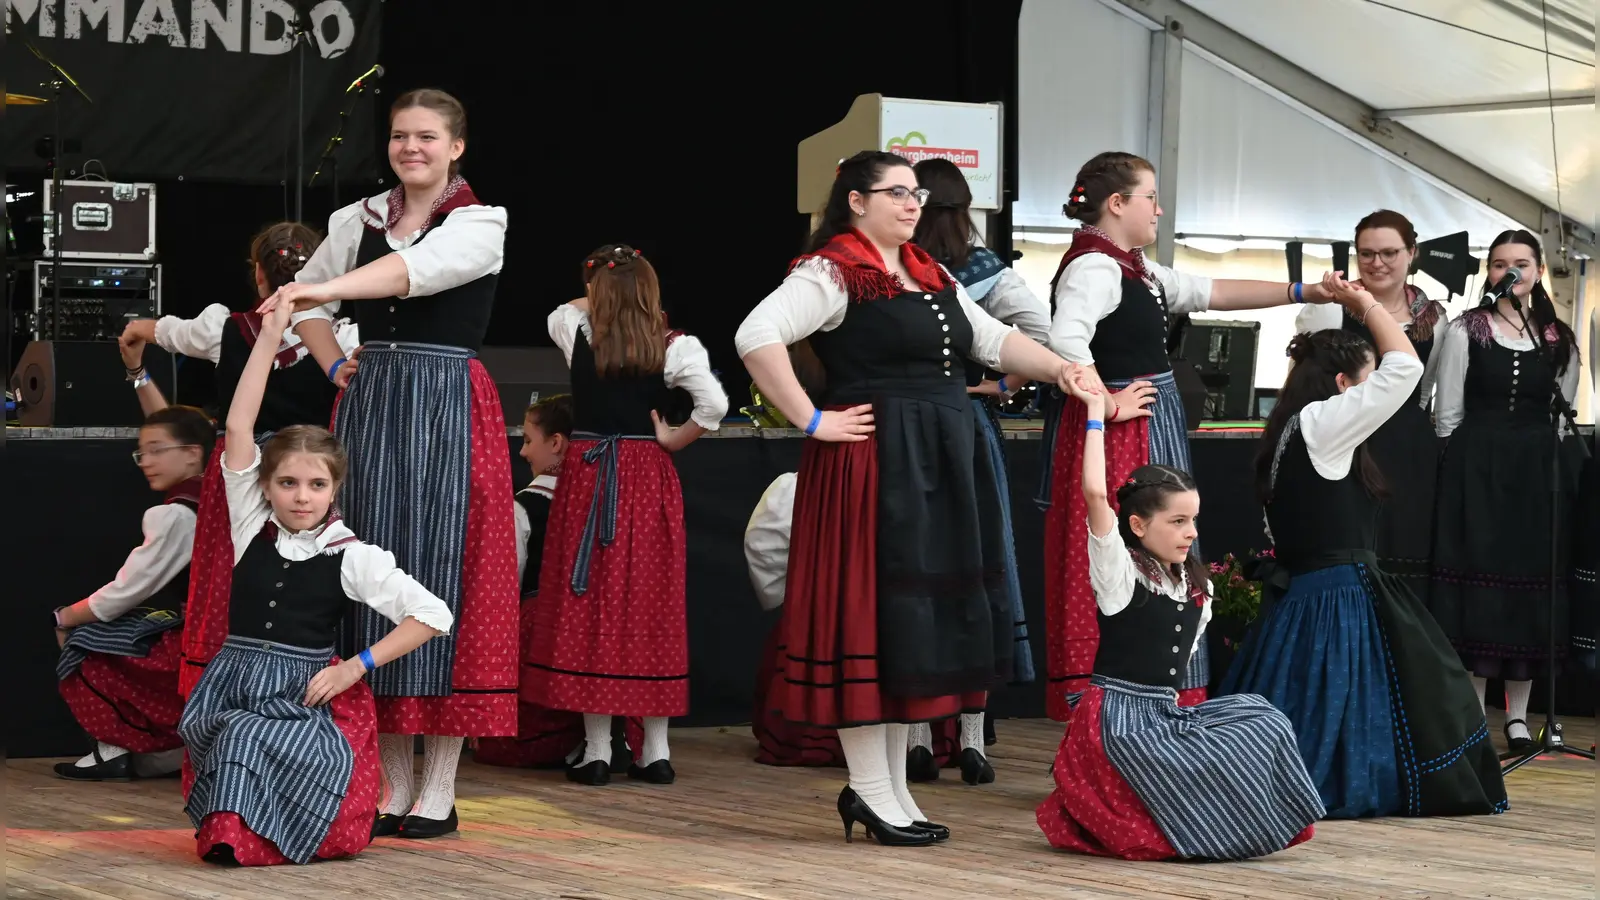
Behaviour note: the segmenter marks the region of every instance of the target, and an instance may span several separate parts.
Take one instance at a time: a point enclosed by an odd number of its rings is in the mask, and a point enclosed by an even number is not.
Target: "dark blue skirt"
[[[1003,590],[1012,612],[1014,644],[1011,682],[1020,684],[1033,682],[1035,674],[1020,583],[1014,536],[1012,511],[1002,433],[990,407],[984,398],[974,397],[973,402],[975,414],[984,438],[983,445],[989,455],[995,473],[1002,524],[1000,537],[1004,561]]]

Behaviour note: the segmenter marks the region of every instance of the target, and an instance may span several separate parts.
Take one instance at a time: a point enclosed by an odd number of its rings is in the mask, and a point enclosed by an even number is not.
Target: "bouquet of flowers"
[[[1258,617],[1261,601],[1261,584],[1250,579],[1246,572],[1249,563],[1255,559],[1273,556],[1273,551],[1269,550],[1242,559],[1231,552],[1220,561],[1209,564],[1213,593],[1213,610],[1206,636],[1211,655],[1213,684],[1219,684],[1233,658],[1238,652],[1251,624]]]

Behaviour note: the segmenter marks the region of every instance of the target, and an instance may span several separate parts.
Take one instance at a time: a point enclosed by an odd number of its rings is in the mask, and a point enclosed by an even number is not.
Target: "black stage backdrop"
[[[859,94],[1007,104],[1005,177],[1010,197],[1015,189],[1016,31],[1021,0],[927,0],[912,7],[878,0],[784,16],[727,17],[690,4],[621,4],[599,13],[547,21],[536,5],[478,0],[410,0],[382,5],[382,107],[403,90],[434,85],[458,95],[469,109],[470,125],[463,171],[481,198],[510,210],[507,256],[488,344],[548,347],[545,318],[556,305],[582,293],[579,265],[587,252],[608,241],[637,245],[658,268],[672,322],[702,338],[735,401],[745,397],[748,380],[733,349],[733,333],[748,310],[779,283],[805,235],[806,218],[794,211],[796,144],[839,120]],[[293,215],[293,192],[284,186],[232,186],[191,178],[159,181],[158,247],[164,267],[166,312],[190,317],[214,301],[242,307],[250,298],[243,263],[251,234],[268,222]],[[241,122],[242,110],[208,116],[156,96],[140,104],[150,122],[220,140]],[[251,87],[261,96],[260,122],[282,128],[290,84],[284,56]],[[341,179],[342,202],[379,192],[393,180],[379,145],[350,142],[339,156],[341,174],[365,151],[388,181]],[[8,115],[8,138],[28,147],[49,128],[38,106],[21,117],[14,106]],[[305,220],[324,229],[331,199],[321,186],[305,193]],[[342,63],[337,92],[374,60],[353,51],[331,63]],[[315,128],[313,157],[335,124],[323,113]],[[149,174],[127,166],[112,168],[117,181]],[[163,138],[165,153],[187,153],[177,141]],[[283,144],[268,147],[279,166]]]
[[[23,45],[27,41],[73,76],[93,104],[64,86],[59,111],[66,147],[81,141],[81,150],[63,158],[70,171],[81,171],[84,160],[99,159],[111,180],[186,179],[293,182],[300,104],[304,104],[305,135],[299,135],[308,179],[346,104],[345,89],[378,59],[382,0],[324,0],[315,4],[282,0],[9,0],[10,29],[4,71],[9,92],[50,97],[51,70]],[[10,106],[1,150],[8,170],[39,166],[34,143],[53,130],[54,105]],[[372,179],[372,118],[370,104],[345,133],[356,150],[341,157],[343,174]],[[302,23],[304,40],[297,42],[292,22]],[[178,237],[166,230],[164,244]]]

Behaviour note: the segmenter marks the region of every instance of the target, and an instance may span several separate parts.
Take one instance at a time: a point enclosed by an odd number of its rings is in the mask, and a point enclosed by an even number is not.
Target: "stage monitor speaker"
[[[1203,419],[1207,395],[1206,386],[1197,371],[1193,363],[1183,358],[1173,358],[1171,362],[1175,383],[1181,399],[1185,417],[1185,430],[1194,430]]]
[[[1414,269],[1430,276],[1444,286],[1452,295],[1465,295],[1469,279],[1480,271],[1480,261],[1469,254],[1468,232],[1464,231],[1420,243],[1417,248],[1417,254]]]
[[[1178,356],[1192,364],[1206,391],[1201,420],[1243,420],[1255,418],[1254,382],[1260,323],[1251,321],[1194,320],[1184,335]]]
[[[479,350],[478,358],[496,384],[507,425],[513,427],[521,427],[526,407],[540,398],[570,392],[570,373],[561,350],[556,347],[484,347]]]
[[[31,341],[20,358],[10,381],[18,406],[18,423],[25,427],[75,428],[80,427],[139,427],[144,418],[137,396],[126,379],[126,370],[114,341]],[[144,351],[144,365],[151,378],[171,402],[179,402],[175,390],[175,360],[163,349],[148,344]]]

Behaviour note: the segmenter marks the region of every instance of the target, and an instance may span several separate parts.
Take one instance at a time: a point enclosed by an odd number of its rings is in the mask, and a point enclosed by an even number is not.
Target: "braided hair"
[[[250,247],[250,262],[262,272],[266,282],[266,289],[271,293],[295,280],[295,276],[311,257],[321,242],[321,236],[311,228],[298,222],[279,222],[266,227],[253,238]]]
[[[665,319],[661,307],[659,282],[655,270],[637,249],[621,243],[604,245],[589,254],[583,262],[583,277],[588,289],[591,346],[598,370],[607,375],[661,373],[664,368],[666,345]]]
[[[1196,482],[1188,472],[1170,466],[1152,464],[1138,467],[1116,491],[1119,532],[1137,567],[1148,577],[1155,581],[1157,574],[1180,575],[1174,566],[1171,570],[1145,548],[1142,539],[1132,530],[1131,517],[1136,516],[1147,521],[1154,519],[1167,508],[1170,498],[1178,494],[1199,491]],[[1191,589],[1203,589],[1209,578],[1209,572],[1198,551],[1192,547],[1182,566],[1182,574],[1186,576]]]
[[[1363,336],[1341,328],[1296,334],[1291,340],[1287,352],[1292,363],[1265,428],[1255,463],[1258,497],[1264,505],[1272,499],[1272,471],[1280,438],[1290,419],[1311,403],[1327,399],[1338,394],[1337,376],[1341,374],[1353,381],[1375,358],[1374,348]],[[1383,475],[1364,441],[1357,449],[1353,458],[1358,476],[1369,495],[1379,499],[1387,497],[1388,491]]]
[[[1131,153],[1113,151],[1100,153],[1085,163],[1078,173],[1067,203],[1063,205],[1063,214],[1092,227],[1101,220],[1105,205],[1111,196],[1129,191],[1137,186],[1142,172],[1155,170],[1148,161]]]

